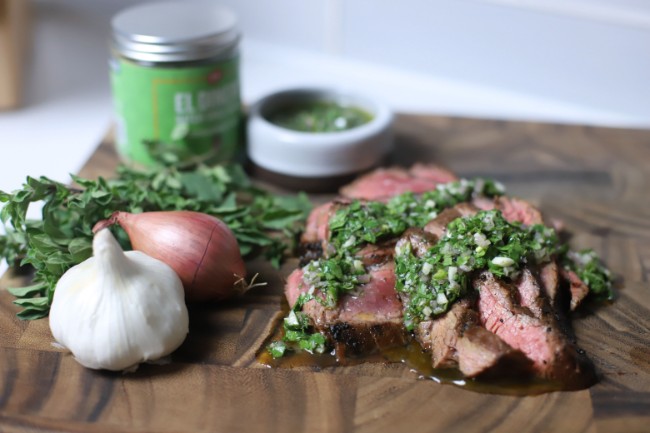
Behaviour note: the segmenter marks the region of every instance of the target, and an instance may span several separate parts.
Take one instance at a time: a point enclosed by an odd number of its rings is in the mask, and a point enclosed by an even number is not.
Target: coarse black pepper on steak
[[[413,333],[414,337],[431,356],[434,368],[458,368],[466,377],[510,375],[516,372],[567,382],[568,386],[581,386],[593,380],[593,367],[576,345],[565,317],[569,305],[574,309],[589,290],[578,278],[551,261],[543,266],[524,268],[519,279],[511,282],[502,281],[488,272],[480,272],[472,278],[473,292],[454,303],[448,312],[433,319],[419,323]],[[409,242],[417,254],[423,254],[439,239],[445,235],[447,225],[456,218],[473,215],[480,210],[498,209],[509,222],[518,221],[526,225],[543,223],[541,214],[535,207],[520,199],[502,196],[494,199],[479,198],[443,211],[423,229],[409,229],[397,240],[389,240],[380,245],[365,245],[360,254],[369,274],[369,281],[358,288],[354,293],[344,294],[335,308],[326,308],[316,301],[308,301],[303,308],[317,330],[325,334],[336,349],[338,358],[366,354],[385,348],[403,345],[409,338],[402,321],[403,295],[396,292],[393,256],[395,242]],[[427,172],[427,166],[419,165],[410,169],[380,169],[361,178],[341,190],[346,197],[315,207],[308,219],[302,239],[305,262],[321,257],[328,249],[329,221],[339,208],[349,205],[351,198],[387,200],[394,195],[409,191],[421,193],[441,182],[455,180],[455,176],[436,166]],[[310,289],[300,268],[289,276],[285,290],[289,305],[293,305],[300,294]]]

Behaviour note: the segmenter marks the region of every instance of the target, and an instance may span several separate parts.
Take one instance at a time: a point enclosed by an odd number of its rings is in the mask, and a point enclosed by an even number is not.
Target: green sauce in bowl
[[[298,103],[282,107],[270,114],[267,118],[268,121],[278,126],[296,131],[320,133],[337,132],[349,130],[367,123],[371,121],[373,117],[371,114],[357,107],[340,105],[335,102],[322,101],[312,102]]]

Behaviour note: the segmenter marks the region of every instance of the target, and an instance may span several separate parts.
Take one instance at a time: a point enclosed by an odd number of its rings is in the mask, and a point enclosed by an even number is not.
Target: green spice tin
[[[208,2],[170,2],[166,3],[149,3],[126,9],[115,16],[112,21],[111,79],[116,117],[116,140],[118,153],[126,161],[144,165],[154,165],[156,152],[171,151],[183,160],[206,159],[226,162],[237,154],[241,116],[238,46],[240,36],[235,15],[224,7]]]

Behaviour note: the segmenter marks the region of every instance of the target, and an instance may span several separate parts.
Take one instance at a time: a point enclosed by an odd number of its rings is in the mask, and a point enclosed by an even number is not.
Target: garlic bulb
[[[121,370],[130,369],[145,361],[153,361],[171,353],[183,342],[188,332],[188,313],[185,305],[183,286],[178,276],[169,266],[138,251],[124,252],[109,230],[103,229],[96,233],[93,242],[94,256],[68,270],[57,283],[50,311],[50,328],[56,341],[72,352],[77,361],[86,367],[96,369]]]

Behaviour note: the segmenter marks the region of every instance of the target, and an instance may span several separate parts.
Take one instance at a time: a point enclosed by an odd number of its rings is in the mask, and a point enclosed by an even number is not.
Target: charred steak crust
[[[341,361],[345,361],[346,358],[352,358],[375,353],[380,350],[403,346],[407,343],[409,338],[404,329],[401,319],[394,319],[376,323],[355,323],[338,321],[319,329],[327,336],[334,347],[337,357]]]

